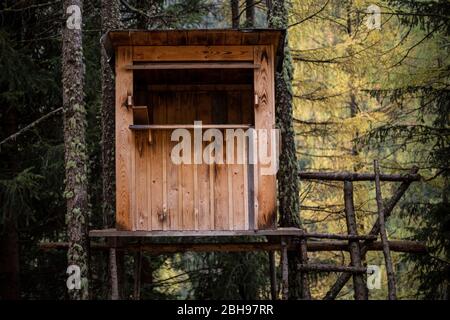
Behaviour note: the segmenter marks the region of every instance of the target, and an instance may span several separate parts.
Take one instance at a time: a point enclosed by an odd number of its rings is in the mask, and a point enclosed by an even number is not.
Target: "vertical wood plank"
[[[171,150],[178,142],[174,141],[173,143],[171,140],[171,131],[169,131],[167,139],[169,148],[166,151],[166,156],[168,167],[167,171],[168,187],[168,211],[171,230],[181,230],[181,205],[180,207],[181,199],[181,194],[180,190],[181,184],[180,178],[181,174],[181,166],[176,164],[171,159]],[[170,93],[166,93],[164,96],[167,106],[167,123],[171,124],[180,123],[180,105],[178,102],[178,98]]]
[[[226,157],[229,152],[226,152],[227,148],[227,142],[225,137],[226,135],[226,130],[224,130],[224,146],[225,156],[224,160],[226,164],[225,165],[227,176],[227,182],[228,204],[228,225],[230,230],[235,230],[234,216],[234,212],[233,197],[234,196],[233,189],[234,189],[233,184],[233,170],[235,166],[231,163],[229,163]],[[227,122],[233,123],[230,117],[235,115],[234,111],[232,107],[233,101],[231,101],[234,96],[227,92],[227,103],[226,107],[227,117]],[[232,151],[235,153],[235,150]],[[233,142],[230,143],[233,144]]]
[[[258,96],[259,104],[255,109],[255,129],[266,129],[268,133],[268,150],[271,150],[270,134],[270,130],[274,128],[275,111],[274,108],[275,103],[274,98],[274,73],[273,62],[274,56],[272,50],[272,46],[254,46],[254,62],[262,66],[254,71],[254,88],[255,92]],[[276,174],[270,175],[261,175],[261,165],[258,165],[256,170],[257,184],[255,184],[255,189],[257,205],[257,209],[256,213],[257,219],[257,228],[262,229],[275,228],[276,216]]]
[[[150,157],[151,165],[151,190],[150,192],[152,200],[151,214],[152,224],[152,230],[163,230],[163,187],[163,156],[162,152],[163,138],[163,132],[160,130],[154,130],[152,140]],[[164,111],[163,113],[164,107],[162,100],[161,94],[157,93],[153,93],[153,118],[156,123],[163,123]]]
[[[215,227],[216,222],[215,215],[216,215],[215,210],[216,210],[215,201],[215,196],[216,198],[215,191],[215,168],[214,164],[210,164],[208,167],[209,173],[209,190],[210,188],[209,196],[210,216],[210,229],[213,230],[217,227]]]
[[[178,183],[178,206],[179,210],[178,215],[179,227],[182,231],[184,228],[184,224],[183,219],[184,221],[183,199],[183,185],[182,164],[178,165],[178,179],[177,177]],[[184,120],[182,110],[182,105],[181,101],[182,101],[181,93],[175,93],[175,101],[174,101],[177,114],[176,120],[177,119],[176,123],[183,123]]]
[[[214,169],[214,202],[215,210],[215,230],[229,230],[228,207],[228,182],[227,169],[225,164],[215,164]]]
[[[135,138],[135,156],[134,154],[135,169],[134,173],[135,179],[135,195],[132,195],[132,197],[136,197],[135,214],[136,219],[137,217],[136,226],[136,230],[148,230],[148,222],[147,181],[147,144],[148,146],[147,131],[134,132]]]
[[[213,230],[214,224],[211,220],[210,208],[214,206],[210,204],[211,189],[212,185],[210,187],[210,166],[202,160],[202,164],[198,165],[197,173],[198,175],[198,210],[199,208],[198,217],[198,226],[200,230]],[[207,93],[200,93],[197,95],[196,112],[196,119],[200,121],[204,124],[211,124],[211,96]],[[202,151],[206,147],[207,143],[203,142],[203,146]]]
[[[214,162],[214,214],[215,230],[227,230],[230,228],[229,219],[228,176],[227,164],[221,164]],[[222,124],[227,122],[227,96],[221,92],[214,92],[212,99],[212,104],[213,124]],[[225,162],[226,156],[226,150],[223,145],[223,157]]]
[[[233,163],[228,164],[229,188],[229,192],[230,194],[229,199],[231,214],[230,220],[233,230],[245,230],[245,202],[244,170],[245,164],[238,164],[239,153],[243,156],[245,153],[245,145],[241,148],[237,140],[240,138],[235,138],[234,141],[226,141],[233,144],[234,156]],[[228,93],[228,123],[243,123],[243,118],[241,92],[236,91]]]
[[[244,156],[245,161],[243,166],[244,184],[244,226],[245,230],[249,230],[250,209],[254,212],[253,201],[250,204],[250,186],[253,186],[253,179],[249,180],[249,165],[248,150],[249,150],[247,138],[245,139]],[[242,92],[241,102],[243,107],[242,118],[242,123],[253,124],[254,122],[253,99],[253,91],[251,92]],[[252,197],[253,200],[253,194]]]
[[[168,207],[168,181],[167,172],[168,160],[166,156],[169,145],[170,136],[168,131],[164,130],[161,133],[161,139],[162,145],[161,149],[162,169],[162,176],[163,180],[162,187],[162,199],[163,203],[162,206],[162,210],[164,215],[163,226],[163,230],[170,230],[170,215]],[[161,106],[160,109],[162,113],[160,120],[163,124],[167,123],[167,102],[166,95],[162,94],[159,94]]]
[[[194,189],[193,187],[194,207],[194,230],[199,230],[199,193],[198,170],[198,166],[197,164],[193,164],[193,179],[194,179],[193,183]]]
[[[137,178],[136,177],[136,145],[135,141],[137,140],[137,136],[136,132],[132,132],[132,146],[130,147],[131,151],[131,180],[130,182],[131,186],[129,198],[130,200],[130,209],[132,222],[132,226],[133,230],[137,230],[137,222],[139,218],[137,210],[137,201],[136,182]]]
[[[227,176],[227,183],[228,203],[228,221],[229,229],[232,230],[237,230],[235,225],[234,218],[234,211],[233,198],[234,194],[233,189],[233,170],[234,166],[226,163],[225,168],[226,166]]]
[[[145,149],[146,169],[146,182],[147,204],[146,218],[147,220],[147,230],[153,230],[152,223],[152,186],[153,188],[152,179],[152,150],[154,142],[152,138],[152,143],[147,145]],[[151,106],[149,110],[151,112],[153,109],[153,99],[151,94],[147,97],[148,103]],[[153,136],[153,131],[152,134]]]
[[[243,152],[244,162],[244,163],[242,167],[243,173],[243,179],[244,186],[243,184],[244,192],[244,230],[248,230],[249,228],[249,193],[248,172],[248,156],[247,158],[248,144],[246,140],[245,143]]]
[[[132,138],[132,134],[128,127],[132,120],[132,111],[122,106],[126,99],[128,93],[132,93],[133,89],[133,74],[131,70],[126,70],[124,66],[132,63],[132,52],[131,47],[118,47],[116,53],[116,114],[115,118],[116,122],[116,211],[116,228],[120,230],[133,230],[130,203],[131,183],[131,177],[133,173],[131,170],[131,155],[134,154],[134,144]]]
[[[181,166],[181,175],[182,207],[182,212],[183,230],[194,230],[195,226],[195,217],[194,194],[194,164],[183,164]],[[195,109],[191,108],[193,104],[193,98],[192,93],[179,92],[181,93],[177,93],[180,97],[179,102],[181,107],[182,123],[193,124],[195,119]],[[193,146],[193,131],[191,130],[191,146]],[[191,151],[191,163],[193,163],[193,154]]]

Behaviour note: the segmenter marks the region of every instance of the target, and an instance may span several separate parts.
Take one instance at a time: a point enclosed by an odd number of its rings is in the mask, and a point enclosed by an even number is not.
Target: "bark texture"
[[[102,82],[102,102],[101,113],[102,135],[102,150],[103,204],[103,215],[105,227],[110,227],[114,225],[115,217],[115,132],[115,84],[113,70],[109,63],[109,58],[104,50],[102,50],[101,60]],[[104,35],[107,31],[120,28],[120,23],[119,0],[102,0],[101,14],[102,18],[102,32]]]
[[[246,0],[245,6],[246,4],[245,10],[246,16],[245,27],[248,28],[253,28],[255,24],[255,5],[254,0]]]
[[[239,28],[239,0],[230,0],[231,12],[232,24],[232,28],[235,29]]]
[[[69,290],[70,299],[88,299],[88,282],[87,221],[89,214],[87,167],[87,152],[85,135],[86,127],[86,112],[84,100],[84,78],[85,68],[83,58],[82,33],[82,26],[69,28],[68,24],[64,24],[62,34],[62,51],[63,55],[62,68],[64,140],[65,150],[65,173],[66,181],[65,196],[67,204],[66,222],[69,244],[68,253],[68,264],[79,266],[81,273],[81,289],[75,289]],[[82,11],[83,0],[65,0],[63,4],[63,10],[66,19],[77,18],[77,14],[72,9],[76,6]]]
[[[279,170],[277,174],[278,188],[279,212],[279,225],[282,227],[294,227],[301,228],[299,201],[299,171],[296,153],[295,135],[293,126],[292,91],[291,83],[292,81],[292,60],[288,45],[287,36],[284,51],[284,59],[282,71],[276,73],[276,83],[275,87],[276,95],[276,124],[281,133],[281,150],[279,162]],[[305,257],[306,249],[305,240],[300,238],[301,252],[288,252],[289,270],[289,299],[310,298],[306,274],[302,274],[298,269],[297,265],[307,263],[307,261],[302,261]],[[272,2],[268,22],[270,28],[286,29],[288,24],[288,11],[284,0],[274,0]]]

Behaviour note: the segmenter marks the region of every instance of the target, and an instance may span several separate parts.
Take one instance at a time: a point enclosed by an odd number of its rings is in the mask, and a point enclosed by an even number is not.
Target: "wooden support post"
[[[117,262],[116,249],[114,248],[110,248],[109,251],[109,265],[111,292],[111,297],[110,295],[111,300],[119,300],[120,298],[119,292],[118,277]]]
[[[350,181],[344,181],[344,192],[345,210],[347,227],[349,235],[357,235],[357,230],[353,199],[353,183]],[[367,300],[368,298],[367,290],[365,281],[363,275],[359,274],[353,274],[353,278],[354,294],[355,300]],[[349,240],[349,248],[351,261],[351,265],[356,268],[362,267],[360,246],[358,240]]]
[[[117,266],[116,249],[114,248],[110,248],[109,251],[109,256],[110,264],[109,262],[110,269],[110,273],[111,293],[111,300],[119,300],[119,292],[118,279]]]
[[[308,275],[307,272],[301,272],[301,280],[302,298],[305,300],[311,300],[311,295],[309,285]],[[301,264],[306,265],[308,264],[307,246],[307,242],[306,238],[302,238],[301,240],[300,238],[300,258]]]
[[[110,278],[111,294],[110,296],[111,300],[119,300],[119,287],[118,282],[117,259],[116,252],[117,242],[117,238],[113,237],[114,238],[109,238],[109,263],[108,263]]]
[[[375,183],[376,187],[376,198],[378,213],[378,217],[381,241],[383,246],[383,253],[384,255],[387,274],[388,284],[388,296],[389,300],[396,300],[396,287],[395,278],[388,239],[385,224],[385,220],[382,199],[380,180],[380,172],[379,167],[378,160],[374,160]]]
[[[285,239],[284,236],[281,240],[281,261],[282,281],[282,299],[284,300],[288,300],[289,294],[289,285],[288,276],[289,278],[288,269],[288,263],[287,244]]]
[[[268,252],[269,258],[269,269],[270,275],[271,295],[271,299],[273,300],[277,300],[277,292],[278,294],[277,285],[277,277],[276,272],[275,257],[275,253],[274,251],[270,251]]]
[[[406,191],[413,180],[404,180],[383,208],[385,220],[389,216],[397,203]],[[351,273],[343,273],[337,280],[326,294],[324,298],[326,300],[330,300],[335,299],[340,291],[351,277]],[[379,233],[379,221],[377,220],[374,224],[368,235],[375,235]],[[361,247],[361,252],[364,256],[373,241],[365,241]],[[410,170],[409,175],[417,175],[418,169],[419,168],[415,167]]]
[[[136,252],[134,261],[135,265],[134,276],[134,292],[133,296],[134,300],[140,300],[140,296],[141,278],[142,258],[142,251],[140,250]]]

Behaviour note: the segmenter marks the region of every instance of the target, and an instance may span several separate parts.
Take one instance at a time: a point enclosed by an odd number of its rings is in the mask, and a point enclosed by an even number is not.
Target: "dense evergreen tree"
[[[417,294],[428,299],[449,299],[450,295],[450,222],[449,197],[450,187],[449,183],[450,173],[450,92],[449,84],[450,76],[450,64],[448,58],[448,37],[450,33],[450,18],[447,14],[450,10],[450,3],[446,1],[417,2],[413,1],[389,1],[395,6],[397,14],[404,25],[410,28],[419,28],[424,31],[423,39],[433,38],[444,49],[439,51],[440,55],[429,61],[428,77],[423,81],[407,86],[385,91],[381,93],[400,105],[407,103],[412,95],[419,100],[417,125],[401,126],[393,126],[379,133],[378,138],[382,140],[393,132],[409,140],[413,139],[421,143],[429,145],[428,165],[433,169],[433,176],[426,180],[432,183],[424,183],[415,192],[423,191],[430,200],[424,201],[411,193],[407,203],[403,207],[403,214],[418,223],[412,229],[414,239],[425,242],[429,245],[430,256],[404,256],[405,260],[414,262],[418,272],[416,276],[420,282]],[[410,50],[402,58],[401,63],[407,63],[409,58]]]

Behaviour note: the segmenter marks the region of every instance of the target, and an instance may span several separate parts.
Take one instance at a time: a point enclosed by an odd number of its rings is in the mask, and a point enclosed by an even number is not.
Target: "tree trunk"
[[[63,55],[62,66],[62,87],[63,91],[65,164],[66,189],[64,193],[67,203],[66,223],[69,242],[68,255],[68,264],[78,266],[80,270],[81,289],[69,289],[69,295],[71,299],[88,299],[88,262],[87,221],[89,213],[88,194],[87,163],[88,163],[85,137],[86,125],[86,113],[84,101],[84,68],[82,44],[82,24],[80,23],[83,0],[64,0],[63,11],[67,20],[62,33],[62,51]]]
[[[246,8],[245,6],[246,18],[245,27],[248,28],[254,28],[255,22],[255,7],[254,0],[246,0]]]
[[[292,76],[292,61],[286,36],[285,51],[285,55],[282,72],[276,72],[276,123],[281,132],[281,150],[279,162],[279,170],[277,174],[278,188],[279,212],[279,225],[282,227],[294,227],[301,228],[300,212],[299,205],[299,171],[296,153],[295,135],[293,127],[292,90],[291,86]],[[290,299],[309,298],[309,290],[306,276],[302,278],[302,273],[298,270],[297,266],[302,263],[302,252],[288,252],[289,272],[289,293]],[[287,11],[284,0],[273,0],[268,20],[270,28],[286,29],[288,23],[287,18]],[[301,248],[306,247],[302,245]]]
[[[232,28],[234,29],[238,29],[239,27],[239,0],[231,0],[230,2],[231,10]]]
[[[105,50],[102,50],[101,60],[102,80],[102,102],[101,113],[102,135],[102,177],[103,211],[104,227],[110,227],[114,225],[115,217],[115,124],[115,87],[114,76],[112,68],[109,64],[107,55]],[[108,30],[120,28],[120,21],[119,2],[116,0],[102,0],[101,17],[102,15],[102,33],[105,34]]]
[[[137,24],[137,28],[142,30],[149,29],[150,23],[151,22],[148,16],[151,6],[153,2],[152,1],[144,0],[139,0],[136,2],[136,6],[143,14],[139,14],[139,12],[136,16]]]
[[[351,68],[348,70],[349,74],[349,80],[348,84],[349,94],[349,100],[348,104],[350,116],[352,118],[356,117],[358,113],[357,90],[354,85],[355,81],[355,73]],[[354,20],[352,17],[353,4],[353,0],[347,0],[346,5],[346,12],[347,34],[350,39],[353,35],[353,24]],[[356,142],[358,138],[359,134],[356,128],[354,134],[353,132],[351,151],[352,156],[356,157],[359,153],[358,147]],[[347,51],[350,58],[353,54],[352,48],[348,48]],[[353,169],[355,172],[361,167],[357,162]]]
[[[114,227],[115,223],[115,111],[115,85],[114,76],[112,68],[109,64],[107,55],[105,50],[102,50],[101,60],[102,80],[102,102],[101,113],[102,135],[102,176],[103,220],[105,228],[109,228]],[[113,29],[119,29],[121,24],[120,19],[119,0],[102,0],[101,5],[102,29],[103,34]],[[116,300],[120,298],[119,296],[117,270],[117,261],[115,248],[111,248],[109,252],[108,267],[109,278],[111,287],[111,299]]]

